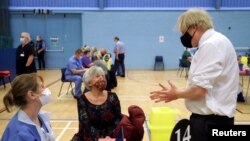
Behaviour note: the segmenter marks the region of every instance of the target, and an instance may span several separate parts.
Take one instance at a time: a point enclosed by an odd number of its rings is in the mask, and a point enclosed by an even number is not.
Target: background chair
[[[11,82],[11,77],[10,79],[11,74],[9,70],[0,70],[0,82],[1,80],[4,86],[4,90],[6,87],[4,78],[7,77],[8,77],[10,84]]]
[[[164,65],[163,56],[155,56],[154,70],[164,70]]]
[[[61,83],[62,81],[61,87],[59,92],[58,97],[60,96],[63,85],[65,82],[68,82],[69,84],[67,91],[67,94],[70,88],[73,90],[72,82],[74,81],[66,80],[65,75],[66,68],[61,68]]]
[[[179,61],[179,67],[177,71],[177,77],[180,72],[180,78],[182,75],[183,70],[185,70],[186,74],[185,78],[186,77],[187,78],[188,77],[188,73],[190,65],[191,64],[187,64],[186,62],[187,61],[180,58]]]

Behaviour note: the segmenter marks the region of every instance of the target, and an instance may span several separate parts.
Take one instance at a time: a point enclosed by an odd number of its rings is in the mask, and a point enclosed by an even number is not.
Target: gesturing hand
[[[168,102],[173,101],[171,100],[176,100],[177,98],[176,90],[177,90],[176,86],[170,81],[168,81],[168,82],[170,86],[169,88],[166,87],[161,84],[158,85],[163,89],[159,90],[150,92],[150,99],[155,101],[156,103],[159,102],[163,101]]]

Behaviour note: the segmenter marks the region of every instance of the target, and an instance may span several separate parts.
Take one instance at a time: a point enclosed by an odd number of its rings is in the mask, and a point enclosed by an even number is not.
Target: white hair
[[[28,38],[28,42],[32,41],[31,40],[30,34],[27,32],[23,32],[22,31],[21,36],[26,36],[24,37]]]
[[[103,69],[101,67],[97,66],[93,66],[91,67],[84,73],[83,77],[83,81],[86,87],[89,88],[91,87],[89,85],[90,83],[93,79],[96,74],[99,75],[105,75],[105,73]]]
[[[103,60],[95,60],[93,63],[94,65],[102,68],[105,73],[106,74],[107,74],[107,70],[108,72],[106,64]]]

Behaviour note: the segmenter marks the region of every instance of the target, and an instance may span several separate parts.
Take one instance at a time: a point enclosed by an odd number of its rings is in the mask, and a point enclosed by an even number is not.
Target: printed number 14
[[[174,133],[177,134],[177,141],[190,141],[191,137],[190,132],[190,125],[188,125],[182,138],[181,137],[181,132],[180,134],[181,130],[179,129]]]

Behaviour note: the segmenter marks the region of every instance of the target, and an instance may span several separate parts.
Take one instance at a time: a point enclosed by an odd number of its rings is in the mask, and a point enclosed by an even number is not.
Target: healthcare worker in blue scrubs
[[[4,97],[3,101],[7,111],[10,112],[13,105],[19,108],[16,114],[12,118],[9,122],[4,132],[2,137],[2,141],[54,141],[55,139],[51,128],[50,123],[49,113],[41,110],[42,106],[49,103],[51,100],[51,93],[49,89],[44,87],[43,81],[42,77],[36,74],[32,73],[30,74],[23,74],[16,77],[11,84],[11,88],[8,93]]]

